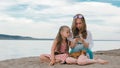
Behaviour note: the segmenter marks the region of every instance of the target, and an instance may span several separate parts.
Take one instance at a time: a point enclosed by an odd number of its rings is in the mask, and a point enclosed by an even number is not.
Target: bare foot
[[[103,64],[107,64],[108,62],[108,61],[100,59],[96,59],[98,63]]]

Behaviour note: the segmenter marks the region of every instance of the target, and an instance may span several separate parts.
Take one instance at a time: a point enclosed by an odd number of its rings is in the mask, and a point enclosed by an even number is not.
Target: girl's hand
[[[82,34],[80,34],[80,42],[81,40],[82,44],[84,44],[84,46],[88,48],[89,47],[89,43],[85,41],[83,37],[82,38]]]
[[[77,43],[79,40],[79,38],[74,38],[74,42]]]
[[[74,42],[77,43],[77,42],[81,42],[85,39],[79,38],[74,38]]]
[[[84,38],[82,37],[80,37],[80,41],[83,43],[84,42]]]
[[[82,34],[79,34],[80,38],[79,40],[83,43],[84,41],[84,37],[83,39]]]
[[[51,60],[50,64],[49,65],[51,66],[55,64],[55,60]]]

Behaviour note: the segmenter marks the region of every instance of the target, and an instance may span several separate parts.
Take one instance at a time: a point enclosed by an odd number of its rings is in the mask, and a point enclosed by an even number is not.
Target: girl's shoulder
[[[89,35],[90,34],[91,36],[91,31],[87,30],[87,34]]]
[[[58,42],[57,39],[54,39],[53,42],[54,43],[56,44]]]

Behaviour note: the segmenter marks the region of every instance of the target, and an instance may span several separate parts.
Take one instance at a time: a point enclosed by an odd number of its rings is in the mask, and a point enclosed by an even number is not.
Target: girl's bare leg
[[[97,63],[103,64],[107,64],[109,62],[107,61],[99,58],[95,60],[97,61]]]
[[[80,55],[77,61],[77,64],[81,65],[85,65],[90,64],[97,63],[97,61],[93,59],[89,59],[88,57],[84,55]]]
[[[79,57],[77,61],[78,64],[80,65],[84,65],[96,63],[104,64],[108,63],[108,61],[100,59],[90,59],[86,56],[83,55],[79,56]]]
[[[49,57],[47,57],[43,54],[44,55],[40,55],[40,61],[43,62],[50,62],[50,61]]]
[[[70,57],[69,56],[66,60],[66,63],[71,64],[76,64],[77,63],[77,59]]]

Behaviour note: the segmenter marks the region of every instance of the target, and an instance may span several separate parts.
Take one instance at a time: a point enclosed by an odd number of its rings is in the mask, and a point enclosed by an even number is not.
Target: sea
[[[0,61],[11,59],[21,58],[26,57],[31,57],[40,56],[40,54],[50,54],[51,48],[53,41],[54,40],[0,40]],[[95,40],[94,42],[94,46],[92,47],[92,51],[103,51],[116,49],[120,49],[120,41],[110,40]]]

